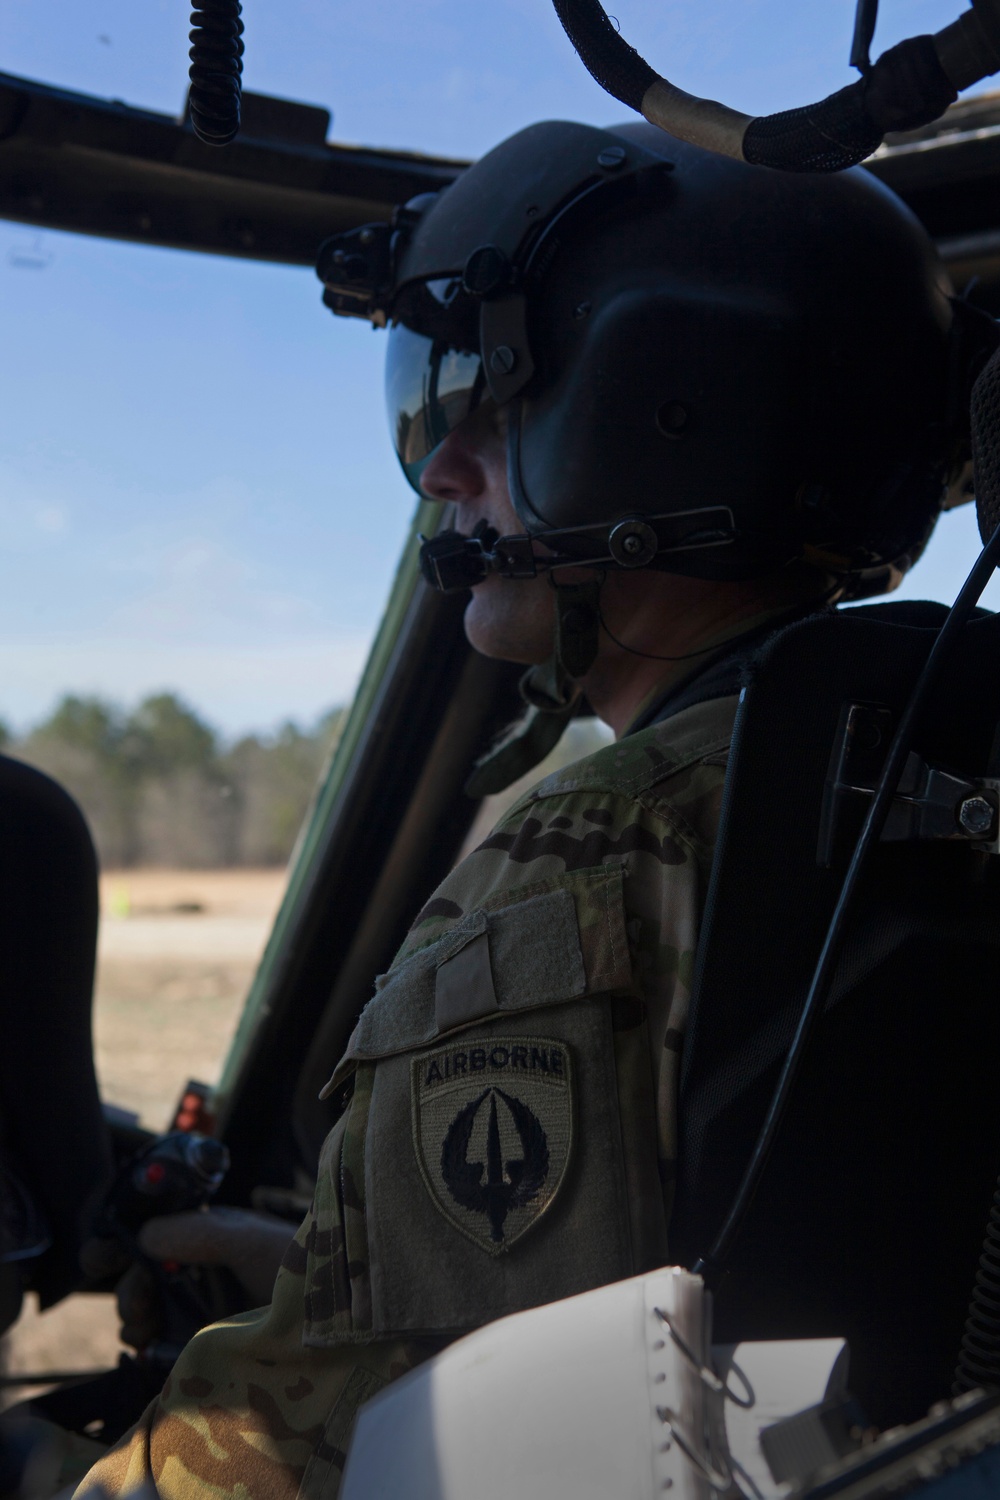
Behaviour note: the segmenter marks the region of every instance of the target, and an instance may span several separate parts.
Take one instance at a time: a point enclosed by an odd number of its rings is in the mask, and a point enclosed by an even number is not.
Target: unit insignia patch
[[[456,1043],[414,1059],[411,1079],[414,1145],[422,1176],[438,1208],[464,1234],[493,1256],[507,1251],[544,1214],[561,1186],[570,1158],[574,1119],[570,1055],[566,1044],[538,1037],[494,1037],[482,1042]]]

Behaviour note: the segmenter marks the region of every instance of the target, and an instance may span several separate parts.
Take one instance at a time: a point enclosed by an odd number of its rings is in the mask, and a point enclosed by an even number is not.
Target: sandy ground
[[[101,921],[94,1021],[96,1063],[104,1099],[138,1114],[151,1129],[164,1129],[189,1077],[212,1083],[217,1076],[251,979],[267,938],[285,883],[284,870],[194,871],[136,870],[106,873],[101,879]],[[113,1298],[109,1296],[71,1298],[40,1316],[32,1301],[4,1344],[7,1372],[101,1368],[116,1363],[120,1349]]]
[[[95,1008],[95,1052],[102,1094],[108,1101],[137,1112],[152,1129],[165,1129],[184,1084],[192,1077],[211,1083],[217,1076],[249,984],[267,938],[285,883],[285,872],[268,870],[183,872],[140,870],[106,873],[101,880],[102,913]]]

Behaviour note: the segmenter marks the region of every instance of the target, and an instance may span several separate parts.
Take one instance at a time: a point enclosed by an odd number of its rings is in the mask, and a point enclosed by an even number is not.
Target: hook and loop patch
[[[575,1117],[571,1057],[564,1042],[528,1035],[462,1039],[412,1060],[411,1089],[414,1146],[423,1180],[437,1207],[462,1234],[493,1256],[504,1253],[534,1225],[551,1205],[566,1175],[572,1148]]]

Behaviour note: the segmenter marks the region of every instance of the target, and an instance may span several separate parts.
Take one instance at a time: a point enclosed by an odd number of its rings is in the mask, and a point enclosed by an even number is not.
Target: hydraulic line
[[[919,128],[937,119],[965,88],[1000,69],[1000,0],[973,0],[972,7],[942,31],[902,41],[868,66],[867,52],[874,24],[874,7],[860,6],[851,57],[862,69],[862,78],[814,105],[754,118],[720,103],[688,94],[661,76],[620,36],[598,0],[553,0],[557,15],[588,71],[613,96],[674,137],[739,160],[788,171],[836,172],[857,164],[877,150],[887,132]]]

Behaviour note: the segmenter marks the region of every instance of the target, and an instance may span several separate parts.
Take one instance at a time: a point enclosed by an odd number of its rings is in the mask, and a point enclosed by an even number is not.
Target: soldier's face
[[[458,529],[469,535],[479,521],[485,521],[501,535],[524,533],[524,527],[513,508],[507,484],[505,413],[482,407],[446,437],[425,468],[420,483],[429,498],[456,505]],[[544,661],[553,653],[554,597],[545,575],[531,580],[511,580],[492,575],[474,589],[465,616],[465,632],[473,647],[485,655],[530,665]]]

